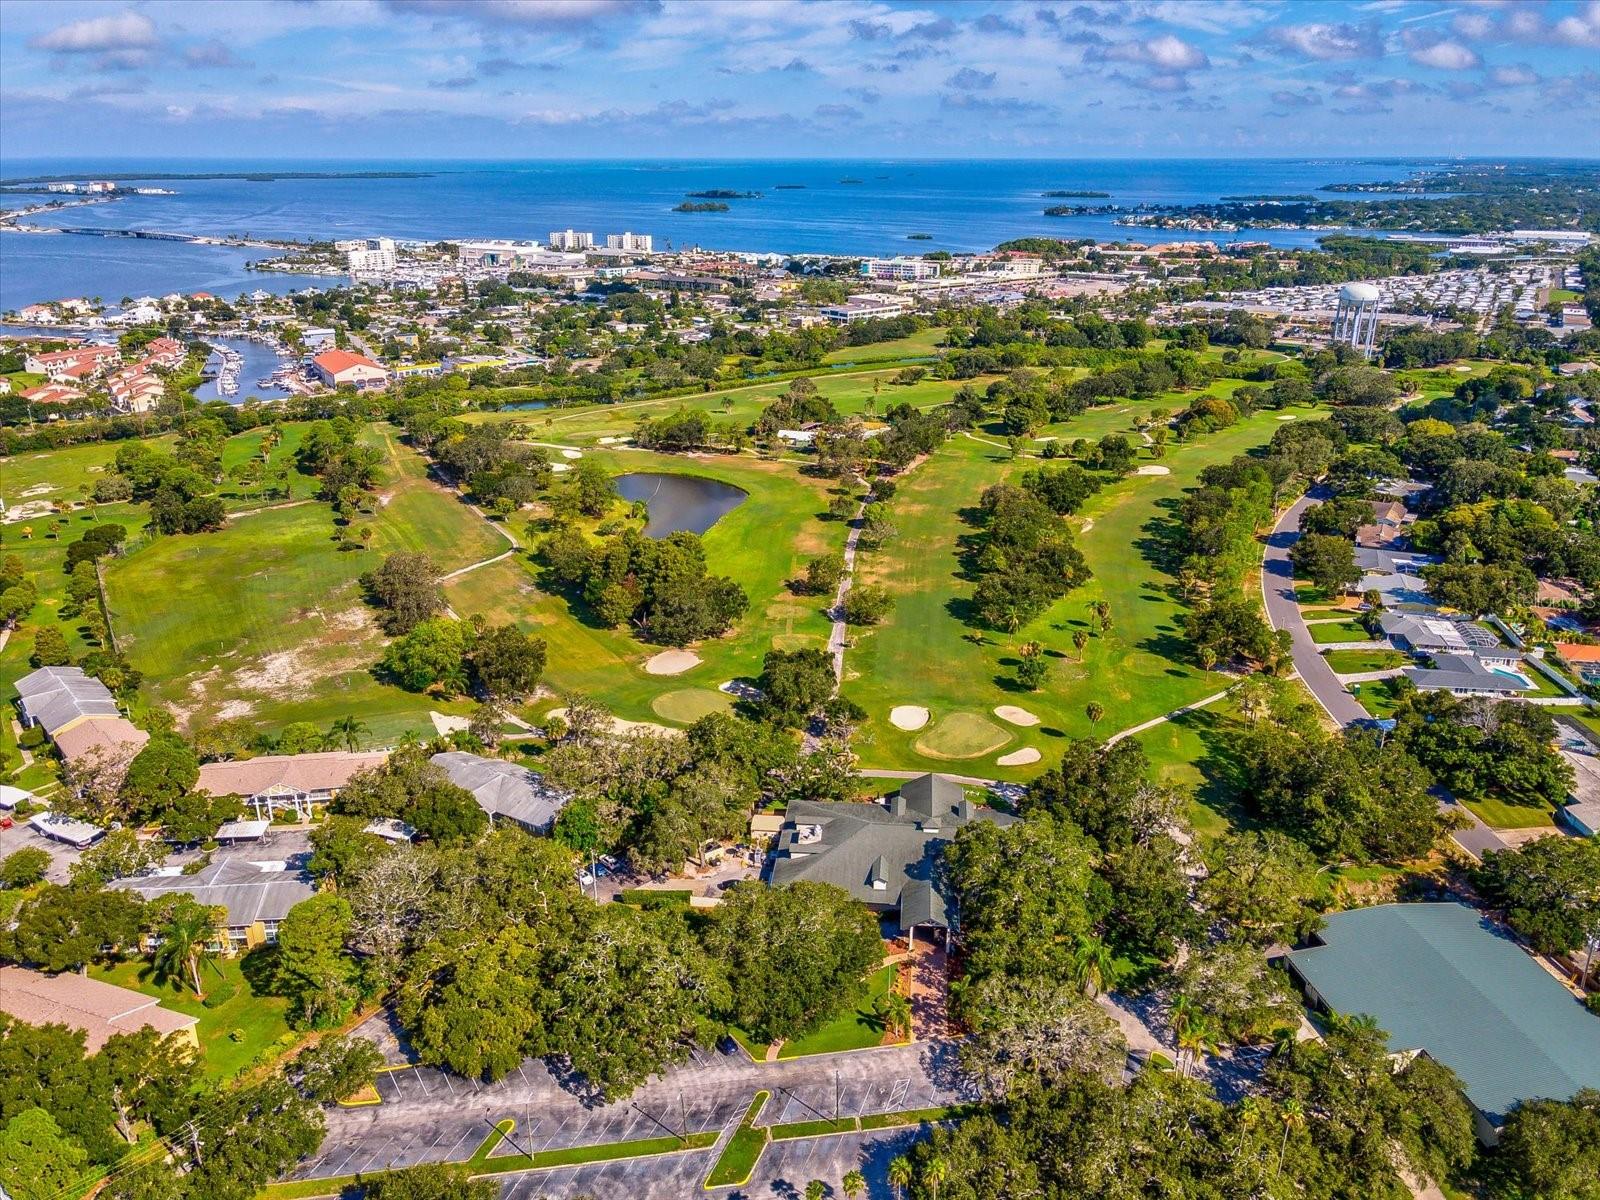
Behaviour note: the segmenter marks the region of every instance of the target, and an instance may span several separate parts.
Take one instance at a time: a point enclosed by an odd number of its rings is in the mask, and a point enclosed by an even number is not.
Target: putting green
[[[687,688],[665,693],[655,698],[651,706],[658,715],[667,720],[687,725],[711,713],[731,711],[735,701],[733,696],[716,690],[703,688]]]
[[[946,716],[916,743],[917,752],[929,757],[944,759],[962,759],[978,757],[998,749],[1013,740],[1012,735],[985,717],[969,712],[955,712]]]

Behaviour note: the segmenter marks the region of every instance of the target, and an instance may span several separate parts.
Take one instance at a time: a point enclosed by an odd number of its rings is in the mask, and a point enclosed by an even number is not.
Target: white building
[[[919,258],[902,256],[888,259],[868,258],[861,263],[860,273],[863,277],[884,280],[921,280],[937,277],[939,270],[937,264]]]
[[[577,232],[569,228],[563,231],[552,231],[548,237],[548,244],[552,249],[564,251],[580,251],[594,248],[594,235],[589,232]]]
[[[1521,243],[1546,242],[1574,246],[1585,246],[1591,241],[1592,235],[1586,231],[1576,230],[1545,230],[1515,229],[1510,232],[1509,237],[1511,241]]]
[[[388,272],[394,270],[396,263],[395,243],[392,238],[382,237],[362,240],[357,246],[346,250],[347,269],[352,276]]]
[[[653,235],[638,234],[626,231],[620,234],[608,234],[606,240],[607,249],[627,252],[647,254],[653,253]]]
[[[849,297],[844,303],[820,307],[819,313],[825,320],[837,324],[847,324],[854,321],[873,319],[893,318],[903,315],[912,304],[910,299],[894,295],[874,295],[858,294]]]

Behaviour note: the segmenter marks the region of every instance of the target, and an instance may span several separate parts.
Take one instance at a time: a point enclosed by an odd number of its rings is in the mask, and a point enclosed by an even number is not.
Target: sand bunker
[[[1040,722],[1040,718],[1028,711],[1020,707],[1012,705],[997,706],[993,711],[995,715],[1011,724],[1024,727],[1030,727],[1037,726]]]
[[[1275,418],[1279,421],[1291,421],[1297,419],[1296,414],[1280,414]]]
[[[608,445],[631,443],[633,439],[631,435],[626,435],[622,436],[603,436],[598,439],[599,444]]]
[[[618,735],[624,735],[634,732],[648,732],[658,734],[677,736],[682,734],[682,730],[651,722],[630,721],[615,716],[611,718],[611,732]],[[547,715],[548,719],[564,720],[567,710],[564,706],[551,710]]]
[[[692,652],[684,650],[668,650],[656,654],[646,662],[645,669],[648,674],[660,676],[670,676],[680,674],[694,667],[702,661],[699,656]]]
[[[1156,464],[1146,464],[1138,468],[1133,474],[1141,476],[1163,476],[1171,474],[1170,470],[1167,466]]]
[[[1089,531],[1093,528],[1095,523],[1093,518],[1085,518],[1077,531],[1081,534]]]
[[[889,715],[890,723],[900,730],[913,731],[921,728],[927,724],[930,718],[930,712],[926,707],[911,705],[901,705],[893,708]]]
[[[569,448],[561,451],[562,456],[567,459],[578,459],[582,457],[582,452],[578,450]]]
[[[553,473],[563,473],[572,470],[570,464],[563,462],[550,465]]]
[[[1040,761],[1041,753],[1037,748],[1027,747],[999,757],[996,761],[997,765],[1005,767],[1027,765]]]
[[[437,733],[444,737],[451,733],[468,729],[471,721],[465,717],[440,713],[435,711],[429,711],[429,717]]]

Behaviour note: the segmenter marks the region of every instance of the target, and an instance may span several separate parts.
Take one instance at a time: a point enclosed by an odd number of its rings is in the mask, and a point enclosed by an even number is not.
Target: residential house
[[[777,887],[804,879],[835,884],[879,913],[896,913],[900,931],[913,939],[918,928],[945,937],[959,919],[941,868],[944,848],[960,828],[979,819],[1009,825],[1016,817],[968,801],[961,785],[943,776],[928,774],[909,781],[883,804],[796,800],[789,805],[769,869],[769,882]]]
[[[187,875],[174,868],[161,869],[155,873],[112,881],[108,886],[138,894],[147,902],[185,893],[202,905],[223,909],[216,946],[233,954],[261,945],[275,943],[281,923],[295,905],[315,894],[314,882],[301,866],[287,861],[251,861],[241,857],[226,857],[214,860],[197,873]]]
[[[1443,690],[1460,697],[1482,697],[1503,698],[1531,690],[1529,682],[1505,668],[1494,668],[1470,653],[1441,653],[1433,656],[1434,668],[1409,668],[1403,674],[1421,691]]]
[[[289,755],[269,755],[241,760],[202,764],[197,787],[215,796],[236,796],[253,807],[257,817],[270,819],[283,811],[291,812],[301,821],[311,820],[313,805],[328,803],[357,772],[376,769],[387,760],[388,752],[355,752],[336,751]]]
[[[548,833],[561,809],[570,798],[570,794],[546,783],[541,773],[505,760],[488,758],[465,752],[444,752],[433,755],[430,761],[447,775],[454,784],[470,792],[493,823],[508,821],[534,833]]]
[[[350,385],[362,390],[387,386],[390,372],[379,363],[365,356],[340,349],[330,349],[315,356],[311,362],[312,373],[327,388]]]
[[[76,405],[85,400],[84,391],[67,384],[49,383],[19,392],[19,396],[31,403],[66,406]]]
[[[1555,650],[1555,657],[1559,664],[1585,683],[1600,683],[1600,645],[1575,643],[1559,643]]]
[[[1471,654],[1490,666],[1517,667],[1520,663],[1520,654],[1512,648],[1504,646],[1493,632],[1469,621],[1436,616],[1383,613],[1380,618],[1380,629],[1397,648],[1416,655]]]
[[[75,382],[91,378],[115,366],[121,359],[120,351],[114,346],[86,344],[72,349],[52,352],[30,353],[25,357],[24,366],[27,371],[44,375],[53,382]]]
[[[1589,837],[1600,836],[1600,758],[1593,754],[1593,744],[1586,737],[1569,741],[1558,750],[1573,771],[1574,782],[1569,792],[1569,802],[1557,810],[1558,818],[1580,836]]]
[[[23,727],[41,726],[67,762],[76,764],[92,756],[124,766],[149,739],[149,735],[123,718],[114,697],[101,681],[72,666],[50,666],[35,670],[17,681],[18,707]]]
[[[1401,903],[1331,913],[1309,947],[1288,952],[1287,965],[1311,1006],[1346,1015],[1369,1014],[1387,1034],[1391,1051],[1403,1056],[1423,1052],[1454,1071],[1474,1112],[1478,1136],[1486,1144],[1494,1144],[1506,1116],[1520,1103],[1538,1098],[1568,1100],[1582,1088],[1600,1088],[1600,1023],[1508,936],[1476,910],[1459,903]]]
[[[12,965],[0,967],[0,1012],[32,1025],[58,1024],[85,1033],[85,1050],[93,1055],[113,1036],[152,1028],[161,1037],[176,1036],[198,1050],[196,1028],[199,1018],[162,1007],[156,999],[143,993],[74,973],[51,975]]]

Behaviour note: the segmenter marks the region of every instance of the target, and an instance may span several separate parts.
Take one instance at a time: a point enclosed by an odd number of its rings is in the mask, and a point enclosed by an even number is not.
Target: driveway
[[[1326,497],[1313,490],[1285,510],[1267,539],[1263,562],[1262,589],[1268,621],[1275,630],[1286,629],[1291,633],[1293,659],[1297,673],[1327,714],[1341,727],[1366,718],[1370,715],[1347,691],[1320,653],[1321,648],[1314,642],[1296,601],[1289,552],[1300,533],[1300,522],[1305,509]]]

